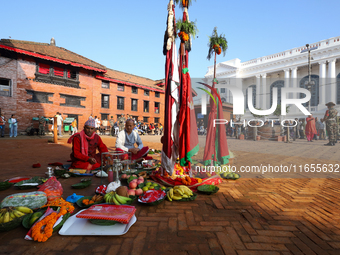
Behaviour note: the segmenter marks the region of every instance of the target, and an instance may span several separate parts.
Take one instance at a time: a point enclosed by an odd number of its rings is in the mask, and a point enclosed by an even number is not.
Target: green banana
[[[131,199],[126,197],[121,196],[116,193],[115,196],[116,200],[121,204],[126,204],[126,203],[131,201]]]
[[[114,195],[113,197],[112,195],[112,199],[115,205],[121,205],[117,200]]]

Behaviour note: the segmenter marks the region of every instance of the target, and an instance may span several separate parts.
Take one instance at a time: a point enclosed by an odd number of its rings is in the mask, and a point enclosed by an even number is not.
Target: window
[[[124,91],[124,85],[122,84],[118,84],[117,89],[119,91]]]
[[[27,92],[27,94],[32,95],[32,97],[31,99],[27,99],[27,102],[47,103],[48,103],[52,104],[53,102],[48,100],[51,95],[52,97],[54,93],[41,92],[37,91],[30,90],[26,90]]]
[[[124,110],[124,97],[117,97],[117,109],[120,110]]]
[[[65,106],[72,107],[84,108],[86,107],[81,105],[81,101],[85,101],[86,97],[82,97],[71,95],[61,94],[60,92],[60,98],[65,98],[65,103],[59,105],[61,106]]]
[[[59,67],[54,67],[54,76],[58,76],[63,77],[64,75],[64,69]]]
[[[108,95],[102,94],[101,97],[101,107],[103,108],[107,108],[108,110],[109,106],[109,102],[110,96]]]
[[[35,80],[35,81],[65,86],[79,88],[79,81],[78,72],[76,68],[72,69],[67,69],[62,66],[55,66],[43,63],[37,63],[36,67]]]
[[[138,94],[138,88],[133,86],[132,89],[132,93],[134,94]]]
[[[143,117],[143,121],[144,123],[148,123],[148,118],[150,117]]]
[[[225,93],[225,88],[221,88],[221,93]]]
[[[101,120],[103,121],[104,120],[108,120],[109,114],[101,114]]]
[[[155,117],[154,119],[154,123],[159,123],[159,119],[161,118]]]
[[[49,74],[50,72],[50,65],[39,63],[38,66],[38,72],[41,74]]]
[[[155,97],[160,98],[160,92],[155,92]]]
[[[149,112],[149,101],[144,101],[143,113],[144,112]]]
[[[106,89],[109,89],[110,87],[110,82],[108,81],[102,81],[102,86],[101,84],[102,88]]]
[[[160,103],[159,102],[155,102],[154,106],[155,112],[155,113],[159,113],[160,111]]]
[[[137,111],[138,107],[138,100],[136,99],[131,99],[131,110],[133,111]]]
[[[10,97],[11,95],[11,80],[2,78],[0,78],[0,96],[5,96]]]
[[[149,90],[144,90],[144,94],[145,96],[149,96]]]

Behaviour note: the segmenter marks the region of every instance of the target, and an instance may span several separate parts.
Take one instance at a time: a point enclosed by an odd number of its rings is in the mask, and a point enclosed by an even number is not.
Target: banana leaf
[[[198,186],[197,189],[199,192],[209,195],[213,194],[217,192],[218,192],[219,188],[217,186],[213,185],[201,185],[203,186]]]

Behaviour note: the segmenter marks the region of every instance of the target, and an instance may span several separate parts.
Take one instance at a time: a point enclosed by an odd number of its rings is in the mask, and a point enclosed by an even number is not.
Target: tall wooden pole
[[[213,52],[215,52],[214,57],[214,71],[213,84],[213,88],[215,88],[215,84],[216,74],[216,51]]]
[[[53,129],[54,137],[54,141],[52,142],[57,143],[58,143],[57,140],[58,140],[57,125],[57,117],[54,117]]]

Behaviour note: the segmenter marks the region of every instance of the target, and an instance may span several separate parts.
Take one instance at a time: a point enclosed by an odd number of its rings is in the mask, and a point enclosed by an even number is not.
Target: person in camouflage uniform
[[[45,127],[46,121],[44,117],[43,116],[39,116],[39,135],[45,135]]]
[[[336,135],[337,128],[337,124],[336,120],[337,116],[338,113],[336,109],[334,109],[335,104],[332,102],[330,102],[325,105],[329,108],[328,109],[325,114],[323,119],[321,120],[322,122],[326,121],[326,128],[329,138],[329,143],[324,145],[328,146],[334,146],[337,138],[337,133]]]
[[[115,132],[114,125],[115,122],[112,115],[111,118],[109,121],[111,130],[110,131],[111,136],[114,136]]]
[[[120,118],[119,116],[118,123],[119,127],[119,131],[120,131],[124,130],[125,126],[126,119],[124,114],[122,114]]]

